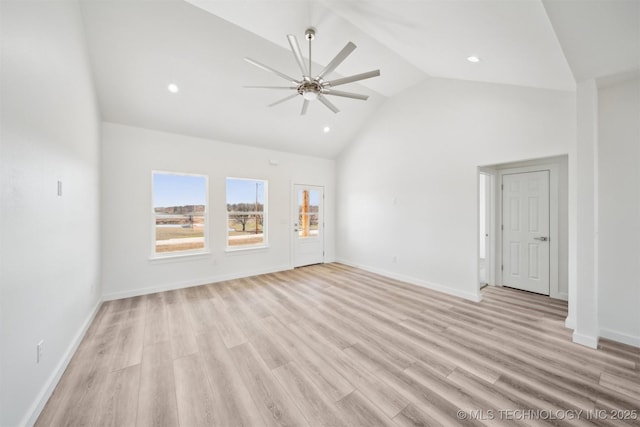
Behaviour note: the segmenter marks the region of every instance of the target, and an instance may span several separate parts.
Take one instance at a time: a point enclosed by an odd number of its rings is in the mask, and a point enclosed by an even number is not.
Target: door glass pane
[[[299,214],[298,221],[298,237],[302,239],[314,238],[318,238],[318,234],[319,220],[318,216],[319,212],[319,205],[321,193],[316,190],[298,190],[298,210]]]

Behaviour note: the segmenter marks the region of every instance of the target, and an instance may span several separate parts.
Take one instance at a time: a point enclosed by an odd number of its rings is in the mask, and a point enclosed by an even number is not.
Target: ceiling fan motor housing
[[[297,88],[298,93],[308,100],[315,100],[322,89],[322,85],[318,81],[314,80],[309,81],[305,80],[300,84]]]

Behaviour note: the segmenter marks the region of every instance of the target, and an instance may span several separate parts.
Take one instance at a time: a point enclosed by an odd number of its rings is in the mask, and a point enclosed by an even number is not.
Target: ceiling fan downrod
[[[308,41],[309,49],[309,78],[312,74],[312,52],[311,48],[312,42],[315,38],[315,29],[311,27],[305,31],[305,37]]]

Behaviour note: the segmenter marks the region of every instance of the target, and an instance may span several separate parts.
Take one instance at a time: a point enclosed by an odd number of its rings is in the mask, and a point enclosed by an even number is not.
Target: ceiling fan
[[[302,79],[295,79],[268,66],[249,58],[244,58],[247,62],[260,68],[273,73],[290,82],[293,86],[245,86],[245,88],[295,90],[295,93],[273,103],[269,107],[285,102],[300,95],[304,98],[301,115],[305,115],[310,101],[318,100],[333,112],[338,114],[339,110],[326,96],[336,96],[362,100],[367,100],[369,96],[348,92],[339,91],[332,89],[337,86],[379,76],[380,70],[371,71],[329,81],[325,80],[325,76],[335,70],[355,49],[356,45],[350,41],[314,78],[312,72],[311,43],[315,37],[315,32],[314,28],[308,28],[304,34],[309,43],[308,69],[304,60],[296,36],[289,34],[287,38],[294,56],[302,73]]]

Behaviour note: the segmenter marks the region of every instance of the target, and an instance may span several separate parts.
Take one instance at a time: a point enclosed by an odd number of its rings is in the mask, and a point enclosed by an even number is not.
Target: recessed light
[[[468,58],[467,56],[467,61],[474,63],[476,63],[480,62],[480,58],[476,56],[469,56]]]
[[[326,133],[330,132],[331,128],[329,126],[325,126],[323,129],[323,132]]]
[[[169,92],[173,93],[177,93],[179,91],[179,87],[176,84],[172,83],[170,84],[169,84],[167,88]]]

